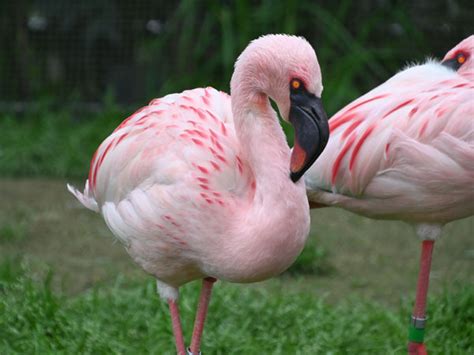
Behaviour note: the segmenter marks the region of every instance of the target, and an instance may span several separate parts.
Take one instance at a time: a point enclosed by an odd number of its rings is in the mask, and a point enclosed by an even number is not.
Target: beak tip
[[[290,179],[291,179],[293,183],[295,183],[301,178],[302,174],[299,172],[290,172]]]

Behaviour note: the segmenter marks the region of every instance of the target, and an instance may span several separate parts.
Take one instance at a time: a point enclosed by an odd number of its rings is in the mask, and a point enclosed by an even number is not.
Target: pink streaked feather
[[[424,64],[410,67],[397,74],[386,82],[353,102],[336,114],[330,120],[331,137],[325,151],[305,176],[311,202],[339,206],[371,217],[442,223],[474,214],[474,145],[474,89],[472,71],[474,36],[470,36],[449,53],[444,59],[449,59],[461,50],[468,54],[466,62],[457,73],[435,61],[429,61]]]

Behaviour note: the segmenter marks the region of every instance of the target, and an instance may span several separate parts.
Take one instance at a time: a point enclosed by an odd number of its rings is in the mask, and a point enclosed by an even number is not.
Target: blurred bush
[[[464,37],[472,33],[473,6],[471,1],[459,0],[430,1],[420,0],[405,2],[384,0],[338,1],[249,0],[223,1],[204,0],[160,1],[91,0],[85,1],[61,0],[20,0],[0,3],[0,100],[4,109],[12,109],[12,102],[33,104],[40,98],[48,97],[60,105],[74,104],[85,109],[96,107],[77,103],[100,102],[105,92],[112,92],[119,104],[135,104],[147,102],[150,98],[192,87],[210,85],[227,91],[235,58],[250,40],[266,33],[282,32],[306,36],[316,49],[322,66],[326,89],[324,99],[328,112],[332,113],[351,100],[387,78],[407,62],[422,60],[426,55],[441,56]]]

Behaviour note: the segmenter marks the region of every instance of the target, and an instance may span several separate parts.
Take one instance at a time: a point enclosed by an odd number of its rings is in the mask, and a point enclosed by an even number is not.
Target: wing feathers
[[[73,186],[67,183],[67,187],[70,192],[77,198],[79,202],[87,208],[93,211],[98,212],[99,212],[99,208],[97,203],[93,197],[91,197],[90,192],[89,185],[89,181],[87,180],[85,185],[84,194],[79,191]]]

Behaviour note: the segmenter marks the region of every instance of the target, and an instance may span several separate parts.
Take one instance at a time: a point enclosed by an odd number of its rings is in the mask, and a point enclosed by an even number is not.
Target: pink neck
[[[284,189],[286,184],[293,184],[289,177],[290,151],[283,131],[276,115],[270,104],[268,97],[263,94],[255,94],[251,96],[241,95],[238,91],[232,93],[232,105],[234,116],[234,121],[237,138],[241,143],[241,151],[242,157],[250,166],[253,172],[256,183],[256,198],[260,199],[264,197],[268,199],[276,195],[281,198],[280,194],[275,192],[275,190]]]
[[[231,94],[232,106],[236,136],[240,144],[240,152],[242,159],[252,171],[255,182],[255,193],[250,201],[239,204],[239,208],[234,209],[230,219],[233,224],[227,229],[228,237],[220,239],[222,244],[220,247],[230,251],[225,257],[225,264],[232,266],[225,270],[221,268],[216,272],[223,274],[229,280],[237,282],[253,282],[262,280],[280,273],[290,265],[301,251],[309,229],[309,210],[303,181],[294,184],[289,177],[290,151],[282,129],[266,95],[251,88],[253,81],[237,80],[238,67],[233,77]],[[215,270],[211,268],[208,274],[212,275]]]

